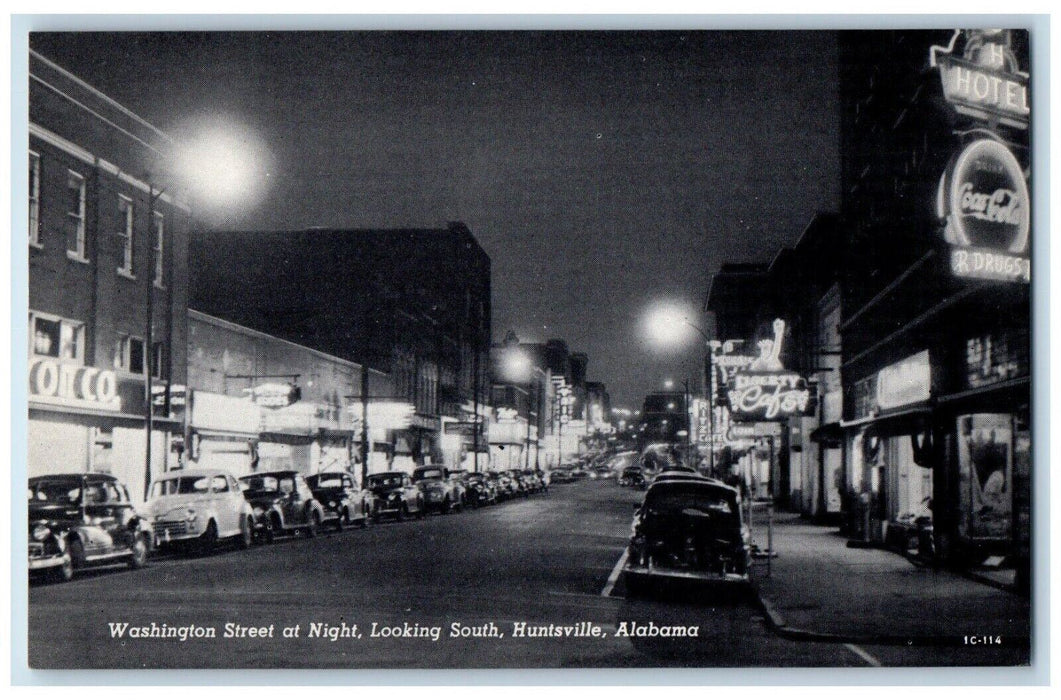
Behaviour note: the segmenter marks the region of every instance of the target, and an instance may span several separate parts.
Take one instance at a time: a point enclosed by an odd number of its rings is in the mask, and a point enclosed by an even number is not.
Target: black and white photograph
[[[1033,322],[1040,232],[1033,160],[1041,34],[1031,20],[997,28],[957,16],[906,28],[875,22],[747,28],[704,20],[610,27],[383,28],[351,22],[305,28],[32,29],[12,80],[25,93],[26,129],[14,131],[15,201],[28,198],[28,240],[13,257],[13,280],[25,288],[25,307],[14,305],[12,418],[24,425],[24,453],[13,451],[13,494],[27,484],[26,511],[13,511],[13,574],[24,588],[26,670],[833,669],[1030,669],[1036,658],[1042,520],[1048,504],[1038,410],[1040,330]]]

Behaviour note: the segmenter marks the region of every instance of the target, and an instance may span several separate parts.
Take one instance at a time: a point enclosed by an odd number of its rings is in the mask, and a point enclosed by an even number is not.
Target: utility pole
[[[473,381],[473,410],[474,414],[473,423],[473,448],[474,452],[473,461],[473,472],[479,472],[479,403],[480,381],[480,346],[481,342],[478,324],[474,336],[475,340],[473,352],[473,370],[474,374]]]
[[[368,477],[368,461],[370,452],[368,422],[369,394],[369,375],[367,366],[363,361],[361,365],[360,386],[360,396],[362,412],[361,431],[361,458],[362,462],[361,471],[361,487],[366,488]]]
[[[162,196],[163,190],[156,191],[153,184],[149,183],[149,194],[147,212],[147,232],[146,241],[148,264],[142,274],[146,284],[145,305],[145,338],[143,354],[144,393],[145,399],[145,429],[146,433],[145,450],[144,499],[147,500],[152,479],[153,396],[152,373],[154,361],[153,333],[154,271],[155,266],[154,253],[155,246],[152,237],[153,212],[158,199]],[[132,252],[135,258],[135,245]]]

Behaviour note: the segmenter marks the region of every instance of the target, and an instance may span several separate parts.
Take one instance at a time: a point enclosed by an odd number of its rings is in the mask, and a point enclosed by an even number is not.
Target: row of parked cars
[[[221,469],[192,469],[169,471],[151,484],[145,506],[136,508],[125,485],[114,476],[98,473],[55,474],[28,479],[29,538],[29,573],[69,581],[80,568],[126,562],[132,569],[144,566],[151,551],[161,549],[210,551],[225,539],[244,549],[286,535],[314,537],[325,528],[366,527],[381,519],[405,520],[432,512],[449,514],[547,490],[547,475],[535,470],[471,472],[424,465],[411,474],[396,471],[371,474],[362,488],[347,471],[323,472],[306,476],[294,469],[258,472],[238,478]]]

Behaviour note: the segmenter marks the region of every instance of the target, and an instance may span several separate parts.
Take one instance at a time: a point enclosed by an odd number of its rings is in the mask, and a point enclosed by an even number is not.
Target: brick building
[[[111,472],[127,484],[134,498],[142,499],[149,477],[178,462],[182,451],[186,332],[188,207],[160,191],[151,177],[171,146],[167,135],[32,49],[29,58],[29,378],[28,469],[29,475],[86,470]],[[147,396],[153,408],[150,470],[147,468]],[[148,303],[153,321],[148,329]]]

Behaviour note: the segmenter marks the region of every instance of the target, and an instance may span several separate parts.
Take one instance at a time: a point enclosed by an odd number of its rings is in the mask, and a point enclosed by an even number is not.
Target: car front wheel
[[[147,534],[138,532],[131,547],[131,552],[127,561],[128,564],[131,569],[140,569],[146,564],[148,553]]]
[[[252,520],[249,516],[244,516],[241,520],[241,524],[238,544],[241,549],[249,549],[252,545],[254,534],[254,528]]]
[[[305,536],[308,538],[314,538],[319,533],[321,526],[321,518],[319,512],[313,511],[310,515],[305,531]]]
[[[216,547],[218,536],[218,530],[215,522],[212,519],[208,524],[205,532],[200,537],[199,546],[201,553],[211,553]]]

